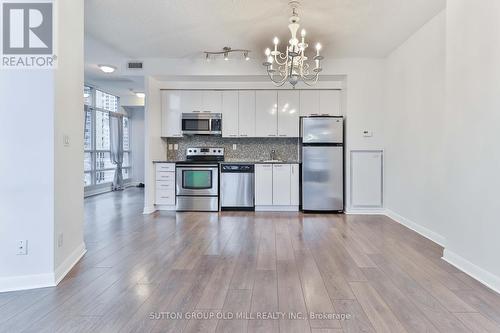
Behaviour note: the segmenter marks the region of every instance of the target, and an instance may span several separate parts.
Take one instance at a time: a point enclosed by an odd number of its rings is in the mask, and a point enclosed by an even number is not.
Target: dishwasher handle
[[[222,165],[221,166],[221,173],[254,173],[254,165],[252,164],[244,164],[240,165],[230,164],[224,164]]]

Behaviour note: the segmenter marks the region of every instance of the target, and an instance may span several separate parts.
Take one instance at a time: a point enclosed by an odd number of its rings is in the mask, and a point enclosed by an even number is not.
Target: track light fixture
[[[250,58],[249,53],[252,51],[245,49],[233,49],[229,47],[225,47],[220,51],[204,51],[206,60],[209,61],[213,58],[217,57],[219,55],[223,55],[223,59],[227,61],[230,59],[230,54],[233,53],[239,53],[243,55],[243,57],[246,61],[250,60]]]

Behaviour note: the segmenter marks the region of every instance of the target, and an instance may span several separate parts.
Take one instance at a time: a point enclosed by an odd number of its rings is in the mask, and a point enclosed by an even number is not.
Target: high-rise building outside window
[[[119,108],[119,97],[113,95],[94,88],[89,86],[84,86],[84,111],[85,115],[84,130],[84,172],[83,179],[85,187],[89,188],[96,185],[108,184],[113,181],[116,166],[111,162],[110,155],[110,112],[118,112]],[[123,167],[123,177],[125,180],[130,179],[130,135],[129,118],[125,115],[123,118],[123,146],[124,150]]]

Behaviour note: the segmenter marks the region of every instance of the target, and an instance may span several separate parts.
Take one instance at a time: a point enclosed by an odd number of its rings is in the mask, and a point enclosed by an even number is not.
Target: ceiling
[[[226,46],[251,49],[255,57],[261,57],[264,49],[271,45],[272,37],[277,34],[283,40],[288,39],[287,25],[290,14],[287,0],[85,0],[85,27],[86,33],[101,40],[132,59],[153,58],[188,58],[195,59],[203,56],[201,52],[205,50],[216,50]],[[319,40],[324,46],[324,55],[331,58],[354,57],[384,57],[404,41],[421,26],[446,7],[446,0],[302,0],[299,12],[301,19],[301,26],[307,30],[310,44]]]

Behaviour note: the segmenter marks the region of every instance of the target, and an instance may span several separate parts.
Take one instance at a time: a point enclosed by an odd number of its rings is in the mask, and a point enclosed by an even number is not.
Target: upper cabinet
[[[202,91],[198,91],[182,90],[184,91],[179,91],[181,92],[182,108],[182,113],[202,112],[202,99],[203,98]]]
[[[210,91],[206,90],[208,91],[203,91],[202,96],[202,112],[215,113],[221,113],[222,111],[222,91]]]
[[[320,95],[319,94],[319,90],[301,90],[300,93],[300,116],[306,116],[319,115],[319,106],[320,104],[319,99]]]
[[[341,90],[301,90],[300,93],[300,116],[317,116],[321,115],[330,116],[342,116],[341,105]]]
[[[222,137],[299,137],[299,117],[319,115],[338,116],[342,115],[340,90],[314,90],[227,90],[223,91],[209,90],[170,90],[162,91],[162,137],[175,137],[182,136],[181,125],[182,113],[222,113]]]
[[[320,115],[338,116],[342,116],[341,103],[341,90],[319,90],[319,111]]]
[[[182,91],[170,90],[168,91],[162,91],[161,95],[162,103],[162,137],[182,137],[181,123],[182,103]]]
[[[263,90],[259,91],[256,91],[256,137],[277,137],[277,128],[278,124],[277,113],[277,91],[267,90]]]
[[[239,137],[256,137],[256,92],[250,90],[238,91],[239,98],[238,105],[238,131]],[[223,125],[225,121],[223,117]]]
[[[196,113],[200,112],[213,113],[222,113],[222,91],[196,90],[183,90],[181,96],[182,94],[182,112],[187,113]]]
[[[223,120],[222,125],[222,137],[239,137],[239,125],[238,127],[239,119],[239,111],[238,113],[239,105],[239,95],[238,91],[224,91],[222,94],[222,116]]]
[[[299,127],[300,105],[300,95],[299,91],[293,90],[284,90],[282,91],[278,91],[278,108],[277,112],[278,116],[278,137],[299,137]]]

